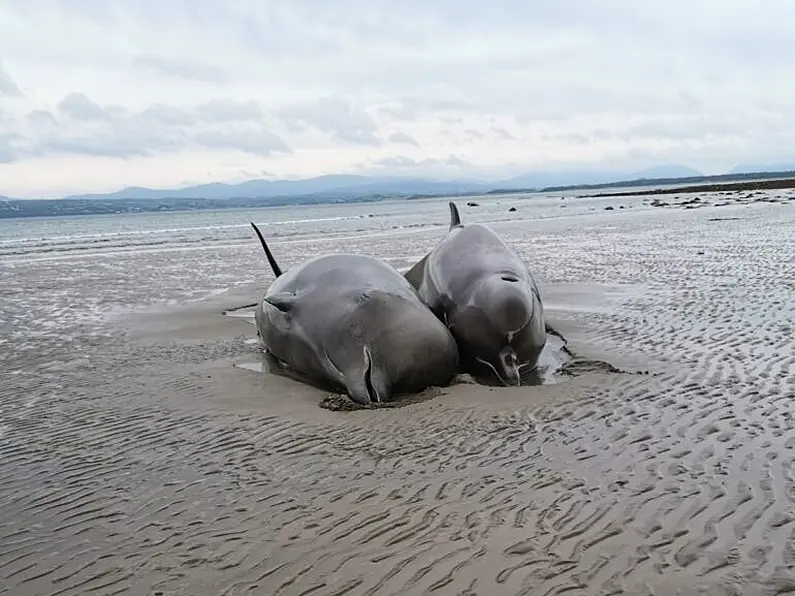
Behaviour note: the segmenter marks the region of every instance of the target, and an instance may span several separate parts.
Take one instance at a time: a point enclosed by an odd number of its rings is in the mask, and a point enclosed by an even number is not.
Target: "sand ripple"
[[[279,389],[256,374],[232,369],[233,358],[250,356],[249,329],[207,335],[117,343],[106,339],[84,354],[52,351],[60,356],[4,375],[0,394],[0,595],[148,594],[396,595],[403,594],[511,595],[582,594],[776,594],[795,590],[795,425],[791,405],[795,396],[795,346],[792,271],[795,247],[795,220],[786,206],[735,207],[742,220],[709,221],[709,209],[601,215],[589,224],[506,225],[504,233],[535,261],[543,282],[624,283],[588,307],[561,303],[550,309],[564,330],[576,330],[583,350],[599,348],[620,362],[645,362],[649,375],[592,372],[558,385],[504,391],[451,387],[438,398],[400,409],[328,412],[315,405],[285,405]]]

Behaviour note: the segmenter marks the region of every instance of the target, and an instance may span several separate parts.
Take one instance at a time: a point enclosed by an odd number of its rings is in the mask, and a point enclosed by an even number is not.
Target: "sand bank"
[[[607,191],[579,196],[588,197],[648,196],[652,195],[702,193],[720,193],[729,195],[751,191],[758,191],[759,195],[770,197],[766,191],[787,190],[795,188],[795,178],[786,178],[782,179],[768,179],[739,182],[713,183],[703,183],[684,186],[676,186],[664,187],[646,190],[637,190]]]

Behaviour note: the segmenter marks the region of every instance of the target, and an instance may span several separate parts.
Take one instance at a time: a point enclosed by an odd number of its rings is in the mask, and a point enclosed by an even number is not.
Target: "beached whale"
[[[457,207],[449,202],[451,217],[448,233],[425,257],[411,268],[405,275],[439,319],[447,325],[456,340],[463,369],[472,375],[493,376],[505,385],[516,385],[537,369],[539,357],[546,342],[546,334],[543,307],[537,284],[522,259],[501,237],[488,227],[478,224],[462,225]]]
[[[402,275],[383,261],[367,256],[351,254],[333,254],[315,257],[282,273],[259,229],[252,223],[276,278],[254,311],[259,338],[268,355],[280,365],[313,381],[344,389],[352,400],[363,404],[388,401],[399,394],[416,393],[430,386],[447,385],[456,373],[458,362],[457,346],[449,331],[424,304],[416,291]]]

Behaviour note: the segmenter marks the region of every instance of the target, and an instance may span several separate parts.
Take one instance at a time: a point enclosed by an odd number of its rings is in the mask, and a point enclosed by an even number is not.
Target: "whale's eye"
[[[509,274],[506,274],[501,277],[502,280],[509,282],[517,282],[519,281],[517,277]]]

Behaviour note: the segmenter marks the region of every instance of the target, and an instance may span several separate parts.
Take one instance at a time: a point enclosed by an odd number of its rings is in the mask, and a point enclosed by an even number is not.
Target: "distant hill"
[[[285,198],[289,197],[344,198],[348,199],[380,195],[402,196],[468,193],[487,193],[496,189],[502,192],[591,187],[602,185],[619,185],[629,181],[636,184],[642,181],[653,183],[665,183],[679,179],[690,181],[705,177],[702,173],[690,167],[675,164],[660,166],[633,173],[622,171],[566,170],[551,172],[532,172],[494,182],[479,180],[444,180],[420,177],[400,176],[327,175],[301,180],[271,180],[257,179],[235,184],[219,182],[173,189],[157,189],[142,187],[129,187],[113,192],[70,195],[62,199],[82,201],[92,200],[149,199],[204,199],[211,200]],[[749,169],[744,165],[734,169]],[[0,200],[13,200],[1,196]],[[761,171],[750,167],[753,172]]]
[[[651,186],[664,187],[682,186],[686,184],[691,185],[705,185],[728,182],[743,182],[750,181],[795,179],[795,171],[780,171],[778,172],[753,172],[742,174],[725,174],[706,176],[694,176],[685,178],[645,179],[624,180],[610,183],[573,185],[554,187],[547,187],[540,190],[547,192],[612,189],[621,188],[630,189],[636,187],[647,187]],[[491,191],[491,194],[497,194],[505,191]],[[621,193],[625,194],[639,194],[637,193]],[[588,197],[597,195],[584,195]]]
[[[750,169],[750,172],[706,176],[686,166],[666,165],[631,174],[616,172],[602,172],[578,170],[530,173],[495,182],[476,180],[444,180],[395,176],[387,177],[356,175],[331,175],[301,180],[253,180],[237,184],[215,183],[175,189],[156,189],[133,187],[110,193],[75,195],[59,199],[18,200],[0,196],[0,219],[4,218],[111,213],[128,213],[264,207],[268,206],[377,201],[389,198],[412,198],[477,194],[493,195],[526,192],[551,192],[644,187],[665,187],[766,179],[775,180],[795,177],[795,168],[771,171],[758,171],[754,168],[739,166],[735,169]]]
[[[626,173],[616,172],[603,172],[572,170],[569,171],[528,173],[502,180],[490,186],[503,189],[540,189],[551,186],[607,183],[626,177]]]
[[[237,184],[214,183],[175,189],[154,189],[138,187],[129,187],[116,192],[79,195],[72,195],[64,198],[74,200],[156,199],[168,198],[175,199],[199,198],[206,199],[261,198],[316,195],[337,196],[389,193],[399,195],[423,193],[456,192],[475,192],[488,187],[484,183],[457,181],[440,181],[420,178],[402,177],[372,177],[356,175],[329,175],[301,180],[252,180]]]
[[[633,174],[628,177],[630,179],[662,179],[683,178],[704,177],[703,173],[690,167],[676,164],[657,166]]]
[[[556,172],[542,172],[528,173],[503,180],[491,185],[507,191],[514,189],[541,189],[574,186],[608,184],[623,180],[684,178],[689,177],[700,177],[704,174],[692,168],[680,165],[664,165],[633,173],[619,170],[607,171],[581,170],[564,170]]]
[[[745,174],[765,172],[788,172],[795,171],[795,164],[760,165],[753,165],[741,164],[734,167],[729,173],[732,174]]]

